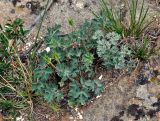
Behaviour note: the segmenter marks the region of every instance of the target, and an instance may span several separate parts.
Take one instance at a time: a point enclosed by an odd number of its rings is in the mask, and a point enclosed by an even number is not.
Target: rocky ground
[[[160,84],[160,56],[154,56],[146,62],[140,62],[136,69],[130,74],[126,74],[125,71],[119,73],[115,71],[108,72],[102,69],[97,73],[97,78],[101,76],[103,78],[101,79],[106,85],[106,89],[104,93],[99,97],[91,101],[86,105],[78,109],[72,110],[68,113],[53,113],[47,106],[35,105],[33,116],[35,121],[70,121],[74,120],[87,121],[135,121],[133,120],[142,121],[160,121]],[[92,11],[97,11],[97,0],[58,0],[54,2],[48,10],[43,24],[41,32],[41,36],[43,36],[47,28],[52,26],[56,24],[61,24],[62,26],[61,32],[64,34],[73,30],[68,26],[67,22],[68,18],[73,18],[77,27],[81,25],[85,20],[85,19],[89,20],[93,18]],[[4,23],[8,20],[12,20],[17,17],[22,18],[25,22],[25,27],[29,28],[33,25],[30,32],[29,39],[33,41],[37,31],[38,23],[33,24],[38,17],[44,9],[45,1],[39,0],[35,2],[27,0],[17,0],[17,3],[13,2],[15,0],[10,1],[2,0],[0,3],[0,23]],[[154,27],[160,27],[160,23],[158,20],[160,16],[160,6],[157,0],[146,0],[145,5],[150,7],[150,11],[149,16],[157,16],[157,22]],[[160,44],[160,34],[157,40]],[[119,0],[114,3],[119,4]]]
[[[141,121],[159,121],[160,119],[155,117],[159,117],[159,105],[158,95],[160,92],[160,85],[158,84],[160,80],[158,75],[159,71],[159,65],[160,60],[157,58],[152,58],[151,61],[153,62],[149,62],[141,65],[141,63],[140,63],[138,68],[130,75],[126,76],[123,76],[117,80],[117,77],[115,80],[116,82],[111,83],[109,87],[107,84],[106,92],[100,99],[96,100],[88,109],[83,112],[84,116],[84,121],[132,121],[136,120]],[[156,67],[153,67],[153,63],[154,65]]]

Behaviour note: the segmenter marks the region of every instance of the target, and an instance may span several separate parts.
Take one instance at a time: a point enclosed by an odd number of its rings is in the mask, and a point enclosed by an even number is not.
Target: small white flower
[[[47,52],[47,53],[50,52],[50,47],[48,47],[45,49]]]
[[[102,80],[103,75],[102,75],[97,79]]]
[[[99,95],[96,97],[97,99],[101,97],[103,95]]]

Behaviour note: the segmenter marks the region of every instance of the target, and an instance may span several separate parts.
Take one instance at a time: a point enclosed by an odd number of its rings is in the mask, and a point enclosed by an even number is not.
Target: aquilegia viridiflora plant
[[[127,63],[126,58],[129,58],[131,56],[131,52],[128,48],[128,47],[124,45],[118,46],[119,42],[119,41],[121,38],[122,37],[118,34],[114,32],[107,33],[106,36],[101,30],[97,30],[99,31],[96,31],[93,37],[93,39],[96,39],[97,41],[97,52],[98,56],[102,58],[103,59],[103,63],[106,68],[110,69],[114,68],[117,69],[121,69],[125,67],[126,67]]]
[[[94,40],[90,38],[90,41],[88,38],[95,32],[94,27],[91,22],[87,22],[79,30],[71,33],[65,36],[61,37],[59,36],[59,32],[60,26],[56,26],[48,29],[48,32],[45,38],[45,43],[48,48],[48,52],[44,50],[41,54],[41,57],[39,65],[35,70],[34,77],[33,91],[34,89],[38,94],[42,94],[44,97],[46,101],[51,102],[53,101],[60,102],[65,100],[68,104],[69,105],[82,105],[94,95],[96,96],[100,94],[103,90],[103,85],[98,81],[93,79],[94,75],[94,73],[92,69],[92,65],[94,57],[92,53],[90,52],[91,46],[91,44]],[[54,77],[58,76],[58,78]]]

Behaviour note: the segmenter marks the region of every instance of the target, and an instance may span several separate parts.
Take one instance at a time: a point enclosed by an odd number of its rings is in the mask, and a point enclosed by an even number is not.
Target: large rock
[[[157,102],[157,97],[156,99],[155,95],[151,95],[148,90],[148,86],[146,85],[140,85],[142,86],[138,86],[136,93],[136,97],[143,100],[144,104],[143,105],[148,108],[151,109],[149,108],[153,108],[152,105],[153,103]]]

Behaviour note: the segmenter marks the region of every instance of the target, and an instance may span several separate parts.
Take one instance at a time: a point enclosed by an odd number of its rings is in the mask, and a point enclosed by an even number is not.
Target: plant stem
[[[21,93],[17,91],[9,82],[10,81],[7,81],[1,74],[0,77],[10,86],[4,85],[2,82],[1,84],[8,87],[14,91],[22,97],[25,98],[20,94]]]
[[[47,4],[46,4],[44,13],[41,19],[40,25],[36,36],[36,40],[35,43],[37,43],[39,35],[42,25],[44,19],[45,13],[46,15],[47,7],[48,5],[50,0],[47,0]]]
[[[38,30],[35,41],[33,49],[34,47],[35,49],[33,51],[32,59],[33,57],[34,59],[35,55],[37,49],[38,43],[39,45],[38,39],[40,32],[40,31],[42,27],[42,22],[43,24],[45,13],[46,15],[48,5],[50,0],[47,0],[47,5],[46,3],[44,14],[43,14],[40,22],[40,26],[39,26]]]

